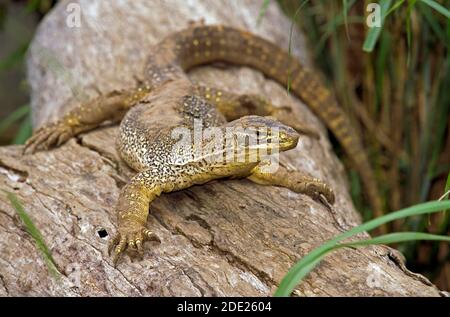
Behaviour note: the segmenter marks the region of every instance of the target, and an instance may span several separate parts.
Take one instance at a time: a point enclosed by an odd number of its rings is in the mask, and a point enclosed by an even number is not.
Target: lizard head
[[[300,135],[292,128],[280,122],[272,117],[250,116],[246,116],[231,122],[227,125],[234,127],[233,132],[235,135],[236,144],[238,148],[245,149],[249,151],[258,151],[265,150],[268,154],[285,151],[296,147]]]
[[[211,165],[214,169],[213,173],[220,175],[237,175],[241,172],[243,176],[247,173],[260,162],[280,152],[295,148],[298,142],[299,134],[292,128],[283,124],[277,120],[271,117],[249,116],[245,116],[221,126],[216,132],[221,132],[216,134],[211,131],[203,136],[201,155],[196,159],[216,163]]]

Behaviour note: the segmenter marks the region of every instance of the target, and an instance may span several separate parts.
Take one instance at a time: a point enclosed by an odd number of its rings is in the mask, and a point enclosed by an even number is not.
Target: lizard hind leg
[[[289,106],[276,106],[269,100],[261,96],[254,94],[237,94],[219,89],[200,85],[196,85],[194,89],[201,96],[216,107],[225,117],[229,121],[235,120],[244,116],[253,115],[273,117],[284,124],[294,128],[298,133],[307,135],[316,139],[320,138],[318,131],[314,128],[306,125],[296,118],[292,113],[292,108]]]
[[[322,196],[325,198],[327,203],[334,204],[335,198],[334,192],[329,185],[320,180],[304,174],[298,171],[288,171],[285,167],[279,166],[276,171],[268,172],[264,170],[264,164],[260,164],[253,169],[250,176],[246,177],[250,180],[258,184],[267,185],[273,185],[287,188],[295,192],[307,195],[316,200],[323,201]]]

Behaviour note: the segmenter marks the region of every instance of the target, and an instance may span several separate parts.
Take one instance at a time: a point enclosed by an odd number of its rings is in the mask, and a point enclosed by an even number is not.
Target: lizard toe
[[[114,266],[116,266],[121,255],[126,249],[127,247],[127,241],[126,236],[120,236],[119,241],[113,248],[112,261]]]
[[[313,181],[307,184],[306,191],[310,197],[311,197],[315,200],[322,201],[322,196],[326,199],[327,203],[332,204],[330,205],[334,204],[335,198],[333,190],[325,183],[318,179],[314,179]]]
[[[23,154],[32,154],[40,150],[46,150],[53,147],[58,146],[68,140],[71,136],[71,128],[63,123],[53,123],[48,125],[37,130],[25,144]]]
[[[144,228],[142,232],[144,235],[146,240],[150,241],[154,241],[161,242],[160,238],[153,232],[145,228]]]
[[[142,245],[142,241],[139,237],[138,239],[136,239],[135,243],[137,250],[138,254],[142,257],[144,253],[143,247]]]
[[[39,148],[44,141],[45,143],[45,141],[51,133],[51,130],[50,130],[46,128],[42,128],[38,130],[26,141],[23,153],[26,154],[32,154],[36,152]]]
[[[143,257],[144,251],[144,247],[143,245],[145,241],[153,241],[162,242],[156,234],[144,227],[139,228],[135,228],[119,229],[119,233],[112,239],[109,245],[108,250],[109,255],[112,257],[112,261],[115,267],[117,265],[118,261],[123,253],[127,252],[130,256],[138,254]]]

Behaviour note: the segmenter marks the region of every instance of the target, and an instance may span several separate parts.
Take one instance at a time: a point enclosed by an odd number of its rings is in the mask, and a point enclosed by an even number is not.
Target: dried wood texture
[[[163,196],[152,205],[148,224],[160,237],[163,243],[147,243],[144,260],[130,260],[127,256],[115,270],[107,254],[107,243],[115,229],[116,218],[114,207],[121,187],[132,173],[118,157],[113,143],[118,127],[105,127],[72,140],[59,149],[25,157],[21,156],[21,147],[16,146],[0,148],[0,188],[16,194],[43,235],[63,276],[59,281],[51,277],[39,252],[3,193],[0,193],[0,295],[106,296],[129,295],[169,296],[178,295],[268,296],[272,294],[291,265],[313,248],[342,231],[360,223],[360,219],[351,202],[343,168],[333,153],[323,126],[302,103],[287,94],[284,88],[251,69],[204,67],[191,73],[192,79],[238,92],[259,93],[272,99],[274,103],[294,105],[298,118],[317,127],[323,136],[320,141],[302,138],[298,147],[281,158],[294,167],[329,182],[336,192],[337,202],[332,212],[305,196],[280,188],[259,186],[244,180],[220,181]],[[132,87],[143,66],[150,46],[171,32],[185,27],[189,21],[204,18],[206,23],[224,23],[253,31],[287,48],[289,33],[289,23],[274,2],[270,5],[260,26],[256,25],[261,1],[151,1],[143,0],[101,1],[81,0],[82,15],[80,28],[67,27],[69,1],[63,1],[44,19],[34,39],[28,59],[29,81],[32,88],[33,119],[36,125],[58,117],[69,106],[93,96],[118,88]],[[408,274],[390,259],[387,247],[369,247],[362,249],[345,249],[328,257],[299,285],[297,294],[309,296],[373,296],[413,295],[439,296],[439,290],[419,277]],[[310,65],[302,37],[294,33],[294,53],[305,63]]]

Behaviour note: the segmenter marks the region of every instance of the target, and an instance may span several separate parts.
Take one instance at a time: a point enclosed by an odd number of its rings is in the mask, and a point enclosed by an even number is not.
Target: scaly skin
[[[189,81],[185,72],[193,66],[219,61],[251,66],[286,86],[290,75],[292,91],[307,103],[310,107],[331,129],[353,160],[367,187],[369,196],[376,210],[381,210],[374,179],[360,140],[351,128],[348,120],[331,94],[312,73],[308,72],[293,58],[269,42],[246,32],[223,26],[195,26],[169,36],[153,49],[144,73],[144,81],[140,87],[131,91],[117,91],[95,99],[74,109],[59,121],[39,129],[26,144],[25,153],[30,153],[62,144],[70,137],[94,128],[106,121],[121,121],[117,147],[121,157],[138,173],[122,190],[117,204],[118,220],[118,233],[110,245],[114,263],[126,249],[143,252],[142,243],[147,239],[158,239],[155,235],[145,227],[151,202],[161,194],[185,188],[220,178],[245,177],[259,184],[282,186],[318,199],[325,199],[330,203],[334,202],[334,193],[325,183],[297,172],[288,172],[281,167],[273,174],[264,169],[271,154],[295,148],[300,133],[319,137],[313,129],[303,126],[291,116],[289,107],[277,107],[257,95],[238,95],[211,87],[202,87]],[[218,127],[222,134],[228,129],[251,128],[254,133],[239,130],[232,142],[226,142],[218,147],[213,136],[205,137],[198,142],[188,142],[186,147],[177,148],[178,139],[173,137],[175,129],[184,129],[192,133],[196,120],[202,120],[204,128]],[[232,160],[222,160],[228,153],[232,153]],[[202,149],[202,155],[192,155]]]

